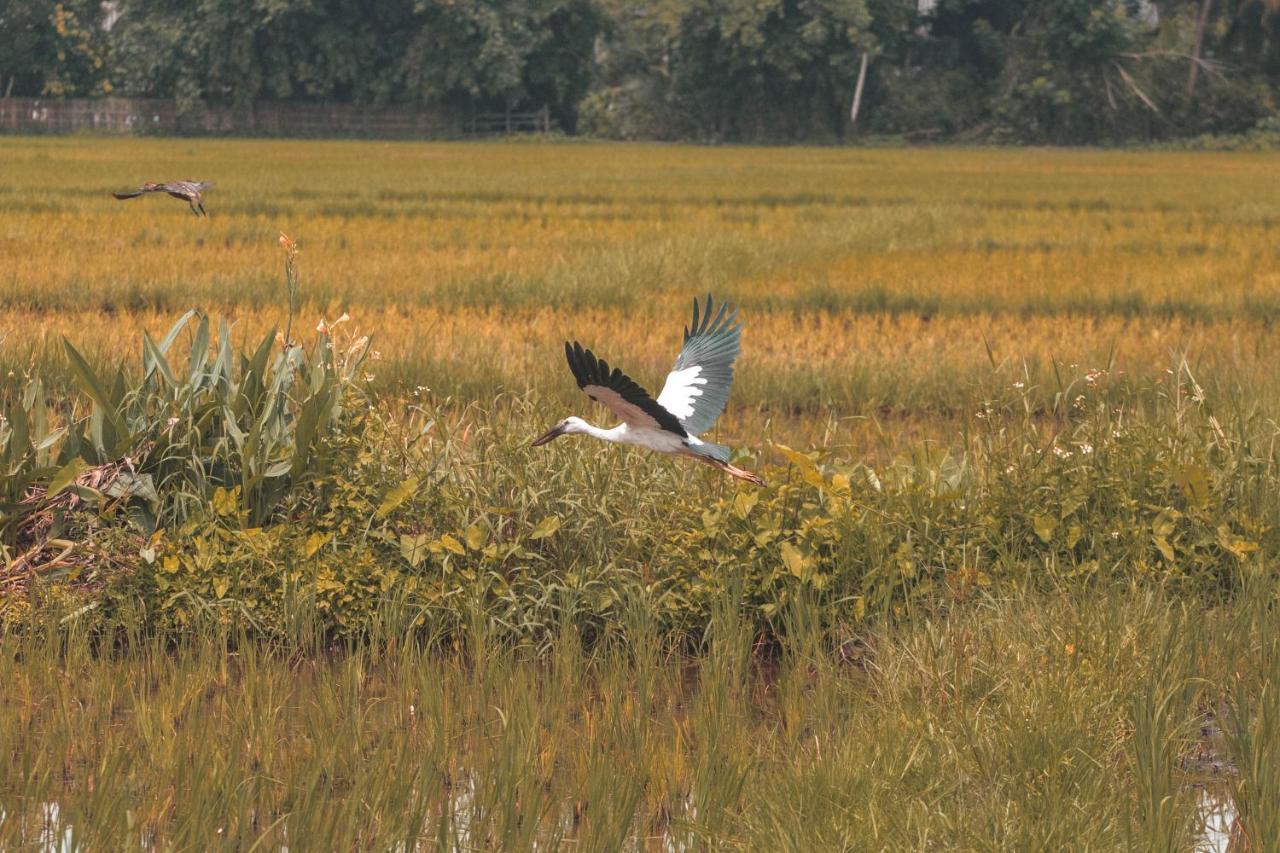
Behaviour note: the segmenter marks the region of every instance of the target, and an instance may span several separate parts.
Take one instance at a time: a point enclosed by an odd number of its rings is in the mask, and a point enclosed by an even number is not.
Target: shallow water
[[[1224,792],[1202,788],[1199,792],[1198,812],[1201,822],[1201,831],[1194,848],[1197,853],[1227,853],[1231,848],[1232,835],[1237,815],[1232,799]]]

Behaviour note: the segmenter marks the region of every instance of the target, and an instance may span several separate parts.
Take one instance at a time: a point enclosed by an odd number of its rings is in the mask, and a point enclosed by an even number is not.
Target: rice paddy
[[[9,368],[57,347],[60,335],[75,329],[156,327],[192,306],[229,312],[246,330],[282,320],[277,236],[281,230],[298,240],[304,252],[306,313],[314,320],[346,313],[378,339],[377,379],[402,392],[425,385],[438,395],[481,401],[498,392],[570,396],[558,351],[564,338],[581,338],[653,384],[668,367],[693,296],[709,290],[742,306],[748,329],[730,417],[752,429],[792,412],[806,440],[827,416],[954,411],[1008,378],[992,376],[991,359],[1044,381],[1052,364],[1106,366],[1153,379],[1174,353],[1186,353],[1208,374],[1245,375],[1271,387],[1272,323],[1280,310],[1276,162],[1268,155],[1016,150],[703,149],[671,146],[446,145],[72,139],[1,141],[8,167],[0,197],[0,301],[5,307],[3,360]],[[217,178],[207,222],[163,197],[116,203],[106,193],[169,173]],[[86,336],[85,347],[103,360],[136,354],[131,334]]]
[[[286,500],[287,512],[251,524],[237,494],[208,479],[160,529],[137,532],[110,506],[91,524],[50,516],[62,552],[104,557],[0,575],[0,849],[296,849],[1204,849],[1211,801],[1230,804],[1233,842],[1268,850],[1280,800],[1274,562],[1280,554],[1280,344],[1280,160],[1265,154],[1017,150],[721,149],[645,145],[446,144],[0,137],[0,369],[8,401],[39,375],[52,422],[86,415],[63,336],[96,368],[140,372],[144,329],[156,340],[191,307],[229,318],[235,343],[249,348],[288,316],[279,233],[300,245],[302,338],[324,318],[344,343],[372,334],[366,374],[371,422],[335,441],[336,472]],[[655,391],[674,358],[693,298],[709,291],[740,306],[746,325],[735,387],[714,439],[739,446],[771,483],[758,493],[681,462],[564,440],[535,450],[527,442],[570,412],[603,422],[565,368],[562,342],[577,338]],[[203,220],[167,197],[115,202],[110,191],[174,177],[214,181]],[[138,464],[177,421],[162,410],[128,464]]]

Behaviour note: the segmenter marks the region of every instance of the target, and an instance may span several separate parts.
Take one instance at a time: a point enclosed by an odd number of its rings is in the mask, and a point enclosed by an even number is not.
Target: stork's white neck
[[[615,443],[627,443],[627,434],[628,428],[626,424],[621,424],[610,429],[604,429],[583,421],[574,431],[591,436],[604,441]]]

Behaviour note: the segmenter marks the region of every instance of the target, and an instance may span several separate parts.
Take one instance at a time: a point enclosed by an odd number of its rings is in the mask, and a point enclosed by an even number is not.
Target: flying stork
[[[199,216],[203,215],[207,216],[202,201],[202,193],[213,186],[213,183],[187,180],[162,183],[146,182],[138,189],[126,192],[111,193],[117,200],[124,200],[136,198],[146,193],[163,192],[175,198],[188,202],[194,215]]]
[[[609,442],[632,445],[664,453],[684,455],[713,466],[737,478],[762,486],[766,484],[759,476],[730,464],[731,448],[702,440],[696,436],[710,428],[725,408],[733,378],[733,363],[740,350],[741,323],[737,322],[737,311],[721,305],[716,313],[709,293],[702,313],[695,298],[692,324],[684,330],[683,347],[656,400],[621,370],[610,366],[576,341],[564,344],[567,360],[580,388],[589,396],[609,409],[623,422],[612,429],[601,429],[571,415],[531,443],[534,447],[544,445],[562,435],[585,434]]]

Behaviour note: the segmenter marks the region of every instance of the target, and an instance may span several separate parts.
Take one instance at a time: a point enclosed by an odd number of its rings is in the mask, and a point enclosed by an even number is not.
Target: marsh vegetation
[[[85,847],[307,846],[324,837],[343,847],[629,848],[1193,847],[1202,828],[1201,789],[1230,798],[1255,846],[1276,835],[1274,562],[1280,549],[1280,457],[1277,453],[1275,159],[1262,156],[1018,151],[719,150],[646,147],[0,139],[15,168],[0,189],[3,546],[0,747],[0,844],[34,843],[47,831]],[[734,445],[770,486],[740,487],[698,466],[565,440],[534,451],[528,441],[572,411],[594,417],[563,365],[563,340],[576,337],[651,386],[670,366],[693,295],[710,291],[741,306],[747,325],[736,387],[714,440]],[[218,178],[200,221],[177,205],[118,205],[106,194],[154,172]]]

